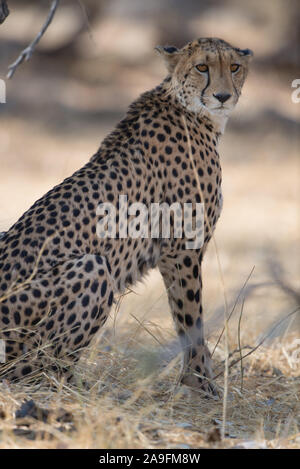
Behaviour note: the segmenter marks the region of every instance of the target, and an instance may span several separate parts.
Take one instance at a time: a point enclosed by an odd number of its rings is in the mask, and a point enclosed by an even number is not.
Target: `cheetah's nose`
[[[222,104],[226,102],[231,96],[231,94],[227,93],[219,93],[212,95],[222,103]]]

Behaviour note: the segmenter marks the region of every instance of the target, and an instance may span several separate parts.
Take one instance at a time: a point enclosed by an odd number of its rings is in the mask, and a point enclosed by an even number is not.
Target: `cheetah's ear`
[[[180,58],[181,51],[175,47],[173,46],[158,46],[154,48],[156,49],[163,58],[166,64],[168,70],[171,74],[173,72]]]
[[[242,49],[236,49],[238,53],[241,57],[246,57],[244,58],[251,59],[253,56],[253,51],[249,49],[245,49],[241,50]]]

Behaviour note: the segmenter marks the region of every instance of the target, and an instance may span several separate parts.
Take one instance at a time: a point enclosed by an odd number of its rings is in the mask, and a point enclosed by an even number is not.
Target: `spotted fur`
[[[140,96],[130,107],[125,117],[105,139],[97,152],[87,164],[39,199],[0,239],[0,337],[5,340],[7,362],[0,370],[1,375],[13,380],[36,373],[45,366],[59,371],[59,366],[70,377],[68,367],[63,365],[68,359],[77,360],[81,349],[87,346],[108,317],[115,295],[141,279],[151,268],[158,267],[164,280],[175,325],[184,350],[182,382],[213,393],[212,375],[209,352],[205,344],[203,326],[201,264],[206,247],[220,214],[222,204],[221,185],[221,170],[217,144],[228,116],[237,102],[247,73],[250,51],[238,49],[219,39],[198,39],[179,49],[172,47],[157,47],[167,64],[168,75],[158,87]],[[148,206],[154,202],[205,203],[204,246],[198,249],[186,249],[186,239],[170,238],[100,238],[97,234],[97,206],[105,201],[115,204],[119,217],[118,194],[126,194],[130,203],[141,202]],[[232,64],[238,64],[237,72],[230,71]]]

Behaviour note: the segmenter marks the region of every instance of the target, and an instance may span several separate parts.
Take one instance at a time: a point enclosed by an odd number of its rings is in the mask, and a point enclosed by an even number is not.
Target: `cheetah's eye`
[[[240,65],[238,64],[231,64],[230,69],[232,73],[234,73],[238,71],[240,67]]]
[[[200,65],[196,65],[196,68],[199,72],[204,73],[208,72],[208,66],[205,64],[198,64]]]

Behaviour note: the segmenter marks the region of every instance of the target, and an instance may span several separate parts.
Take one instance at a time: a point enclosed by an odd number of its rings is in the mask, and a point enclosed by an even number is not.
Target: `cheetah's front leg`
[[[177,331],[183,348],[184,354],[182,377],[182,383],[195,388],[200,388],[210,394],[216,394],[215,388],[212,382],[213,374],[212,374],[210,353],[204,341],[204,336],[202,310],[202,294],[201,265],[199,261],[199,252],[188,251],[182,255],[176,257],[166,256],[160,261],[159,266],[162,275],[167,289],[169,302]]]

